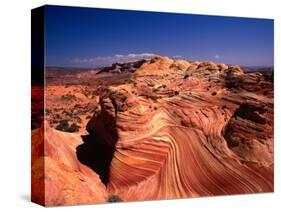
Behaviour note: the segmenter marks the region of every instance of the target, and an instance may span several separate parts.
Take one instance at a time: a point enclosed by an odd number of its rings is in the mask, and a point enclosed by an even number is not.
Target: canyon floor
[[[112,202],[169,199],[221,195],[258,193],[263,192],[272,192],[274,187],[273,171],[274,163],[273,139],[274,121],[274,106],[273,71],[246,71],[236,65],[217,64],[210,62],[193,62],[185,60],[175,60],[167,57],[157,56],[150,59],[124,64],[114,64],[110,67],[99,70],[78,71],[52,70],[46,72],[45,101],[45,121],[43,116],[42,107],[43,96],[37,97],[42,89],[39,85],[32,88],[33,101],[32,108],[32,200],[48,206]]]

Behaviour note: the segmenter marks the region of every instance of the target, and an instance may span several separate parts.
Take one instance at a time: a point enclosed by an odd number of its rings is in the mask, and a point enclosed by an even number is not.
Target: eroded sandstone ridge
[[[224,64],[215,64],[211,62],[195,62],[191,63],[184,60],[174,60],[164,57],[155,57],[141,66],[134,74],[130,83],[118,86],[109,87],[107,93],[100,97],[100,106],[89,123],[88,130],[97,132],[104,141],[110,143],[114,142],[116,149],[109,170],[109,181],[107,187],[108,193],[117,195],[125,200],[141,200],[175,198],[244,193],[267,192],[273,190],[273,96],[272,81],[260,73],[245,74],[242,69],[236,66],[228,66]],[[112,131],[117,132],[118,139],[111,137]],[[113,119],[114,123],[107,121]]]
[[[35,130],[32,135],[32,201],[48,206],[59,205],[65,205],[84,204],[105,202],[107,199],[107,194],[105,185],[100,181],[99,176],[88,167],[78,161],[76,155],[76,148],[84,142],[78,134],[74,134],[62,132],[52,129],[46,124],[45,130],[43,126]]]
[[[142,61],[140,67],[133,70],[130,79],[123,84],[108,86],[99,93],[98,106],[94,110],[93,116],[88,123],[86,128],[89,134],[83,137],[83,142],[78,134],[63,133],[52,129],[47,130],[52,136],[47,135],[45,139],[45,168],[49,187],[61,203],[97,202],[104,201],[111,195],[117,196],[124,201],[161,199],[266,192],[273,191],[273,75],[268,73],[245,73],[240,67],[210,62],[191,62],[184,60],[174,60],[167,57],[158,56],[146,61]],[[72,190],[64,190],[65,184],[71,185]],[[66,201],[59,199],[69,195],[72,197]],[[61,151],[64,157],[59,157]],[[54,205],[58,202],[50,202]],[[80,179],[81,174],[84,180]]]

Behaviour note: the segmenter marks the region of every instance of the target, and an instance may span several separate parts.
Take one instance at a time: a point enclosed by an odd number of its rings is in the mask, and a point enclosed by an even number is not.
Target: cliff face
[[[54,205],[105,202],[113,196],[125,201],[162,199],[264,192],[273,192],[273,76],[267,73],[245,73],[240,67],[210,62],[192,62],[157,56],[149,60],[140,62],[132,72],[132,77],[123,84],[108,86],[99,96],[99,103],[86,127],[89,134],[81,137],[77,134],[60,132],[47,127],[44,136],[42,128],[33,132],[33,151],[35,155],[32,163],[33,179],[34,198],[41,199],[38,190],[42,191],[42,184],[37,183],[45,177],[45,201],[45,205]],[[44,163],[45,176],[38,174],[41,169]],[[44,140],[45,152],[41,153]]]
[[[137,200],[160,199],[245,193],[268,192],[273,190],[273,93],[272,82],[259,73],[246,74],[238,66],[230,66],[208,62],[201,63],[197,62],[177,61],[164,57],[156,57],[146,62],[135,72],[131,82],[123,85],[108,87],[108,94],[100,97],[100,106],[88,124],[89,131],[101,132],[99,136],[106,142],[115,146],[115,150],[109,169],[109,178],[106,190],[111,194],[117,195],[124,200]]]

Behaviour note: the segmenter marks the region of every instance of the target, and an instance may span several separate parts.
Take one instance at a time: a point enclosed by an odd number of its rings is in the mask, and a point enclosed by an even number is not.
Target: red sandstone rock
[[[99,176],[89,168],[78,161],[76,155],[76,148],[84,142],[82,140],[78,134],[65,133],[52,129],[47,126],[44,132],[44,128],[39,128],[33,131],[32,136],[32,201],[48,206],[67,205],[81,204],[98,203],[106,202],[107,198],[106,188],[99,178]]]
[[[78,134],[72,134],[56,131],[47,127],[44,139],[42,133],[42,128],[33,132],[33,198],[47,205],[55,205],[85,203],[104,202],[108,197],[113,195],[125,201],[162,199],[233,194],[241,194],[273,191],[273,79],[269,75],[256,73],[245,73],[240,67],[210,62],[190,62],[182,60],[175,60],[165,57],[158,56],[141,64],[136,70],[130,80],[123,84],[109,86],[100,93],[99,104],[87,126],[88,135],[84,138],[84,145]],[[40,181],[45,179],[45,190]],[[45,144],[45,151],[42,152],[43,140]],[[47,199],[41,199],[43,193]],[[45,176],[39,171],[45,171]]]
[[[110,139],[106,138],[113,133],[103,131],[105,142],[115,140],[116,148],[109,170],[108,193],[116,195],[125,201],[175,198],[231,194],[265,192],[273,191],[273,99],[262,94],[253,92],[235,84],[248,79],[248,74],[244,74],[243,70],[236,66],[217,65],[211,62],[187,65],[179,71],[175,68],[174,61],[168,58],[156,57],[149,62],[145,63],[135,72],[134,83],[121,86],[109,87],[109,94],[119,92],[126,93],[131,100],[130,107],[126,107],[126,100],[123,106],[126,110],[120,110],[116,107],[104,107],[94,116],[107,127],[113,126],[103,114],[111,114],[115,121],[114,126],[118,138]],[[94,131],[99,129],[99,125],[94,118],[89,123]],[[116,105],[117,97],[113,94],[109,104]],[[249,87],[259,87],[258,79]],[[182,78],[186,73],[192,76],[187,79]],[[265,79],[261,79],[264,83],[268,83]],[[101,98],[101,104],[105,101]],[[254,75],[250,77],[257,79]],[[231,76],[226,74],[231,72]],[[272,93],[272,83],[270,88]]]

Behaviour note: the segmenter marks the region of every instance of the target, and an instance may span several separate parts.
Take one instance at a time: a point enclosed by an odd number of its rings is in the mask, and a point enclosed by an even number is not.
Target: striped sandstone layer
[[[183,60],[174,60],[164,57],[155,57],[141,66],[135,73],[130,83],[118,86],[108,87],[108,93],[100,97],[100,105],[87,127],[88,131],[111,146],[115,146],[115,151],[109,169],[109,177],[107,185],[107,193],[117,195],[125,201],[177,198],[263,192],[273,191],[273,93],[272,82],[259,73],[246,74],[237,66],[218,65],[211,62],[200,63],[196,62],[191,63]]]
[[[240,67],[210,62],[192,62],[184,60],[174,60],[167,57],[158,56],[143,62],[133,73],[131,79],[122,85],[109,86],[100,94],[98,107],[90,109],[95,111],[86,128],[89,134],[83,136],[73,133],[66,133],[52,129],[47,125],[44,133],[42,128],[33,131],[33,158],[32,162],[33,182],[33,200],[48,205],[57,205],[107,202],[113,195],[125,201],[163,199],[234,194],[241,194],[273,191],[273,75],[257,73],[245,73]],[[46,150],[42,153],[43,144]]]

